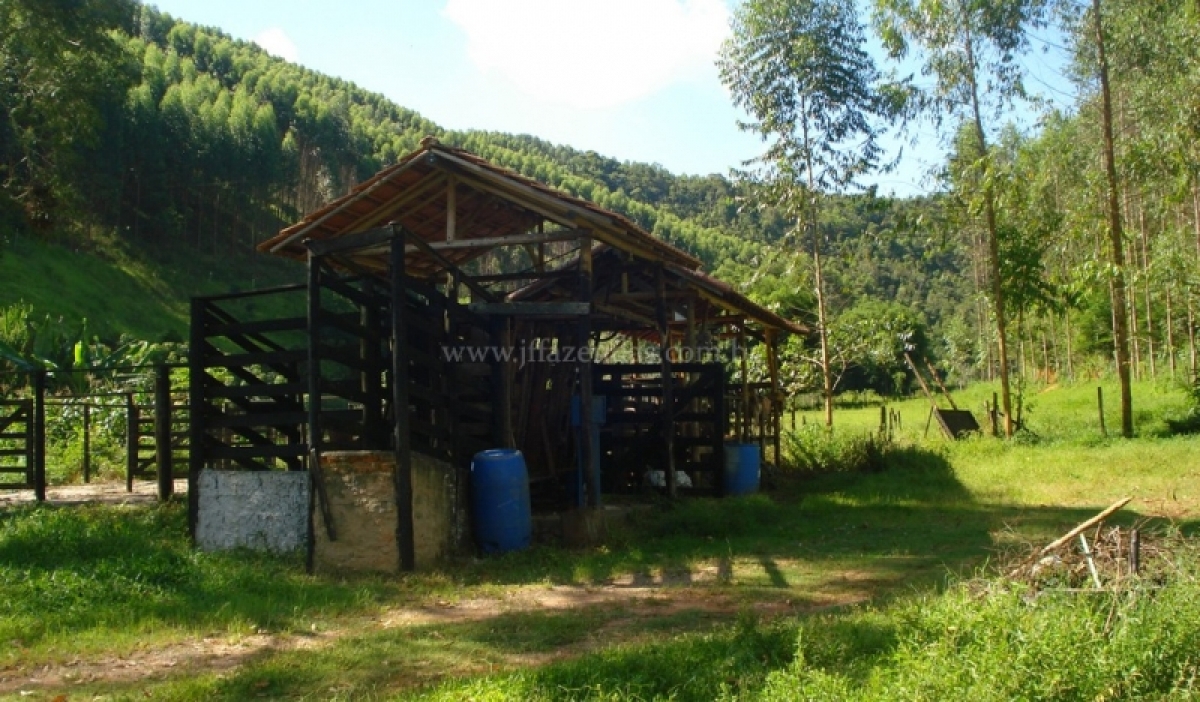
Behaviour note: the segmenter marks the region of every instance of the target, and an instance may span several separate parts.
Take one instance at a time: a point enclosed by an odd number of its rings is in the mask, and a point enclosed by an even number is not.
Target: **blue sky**
[[[714,62],[719,45],[728,32],[729,0],[357,0],[353,3],[328,0],[148,0],[179,19],[217,28],[235,37],[255,41],[274,54],[382,94],[446,128],[486,130],[525,134],[624,160],[657,163],[676,173],[725,173],[760,151],[757,139],[736,129],[739,116],[719,80]],[[925,127],[905,150],[899,171],[875,178],[881,192],[904,196],[925,191],[922,174],[942,159],[934,130]],[[1060,86],[1053,70],[1036,64],[1044,80]]]

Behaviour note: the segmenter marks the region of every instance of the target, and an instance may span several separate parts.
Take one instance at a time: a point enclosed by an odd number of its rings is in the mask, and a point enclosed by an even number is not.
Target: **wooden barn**
[[[722,494],[723,445],[729,441],[758,442],[766,456],[777,456],[782,393],[778,384],[777,345],[786,333],[808,333],[701,271],[701,261],[654,237],[629,219],[427,137],[418,150],[260,245],[262,252],[291,258],[308,266],[307,284],[193,300],[191,342],[191,498],[194,529],[201,469],[307,471],[311,477],[315,540],[354,539],[329,509],[348,456],[366,456],[394,495],[396,564],[409,570],[422,560],[422,541],[445,538],[423,532],[430,487],[449,486],[443,501],[461,515],[471,456],[486,448],[519,448],[525,456],[535,510],[588,512],[600,506],[605,495],[645,489],[648,476],[667,493]],[[747,378],[745,350],[765,349],[769,380],[731,385],[731,368]],[[433,482],[414,475],[438,465]],[[462,518],[455,516],[449,528],[461,538]]]

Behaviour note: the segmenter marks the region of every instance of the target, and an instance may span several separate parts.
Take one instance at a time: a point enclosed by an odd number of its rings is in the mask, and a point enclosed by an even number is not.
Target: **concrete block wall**
[[[391,451],[340,451],[322,455],[322,468],[336,539],[329,540],[320,505],[314,505],[314,570],[335,573],[343,571],[398,573],[400,566],[396,532],[398,519],[394,495],[393,472],[396,459]],[[464,541],[465,527],[455,472],[452,465],[415,452],[412,456],[412,479],[415,561],[418,569],[426,569],[459,550]]]
[[[196,529],[196,542],[199,549],[209,551],[227,550],[241,547],[277,552],[286,552],[306,548],[309,528],[309,477],[307,472],[249,471],[229,471],[203,470],[198,477],[198,507]]]

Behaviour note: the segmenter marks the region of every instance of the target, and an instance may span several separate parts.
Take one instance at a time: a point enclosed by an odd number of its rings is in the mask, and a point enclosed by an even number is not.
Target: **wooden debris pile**
[[[1034,590],[1087,591],[1112,591],[1161,582],[1176,570],[1172,556],[1182,545],[1183,537],[1166,533],[1160,529],[1147,529],[1145,520],[1134,527],[1105,526],[1105,520],[1126,505],[1132,498],[1124,498],[1093,517],[1083,522],[1043,548],[1006,559],[1000,570],[1010,581],[1023,582]]]

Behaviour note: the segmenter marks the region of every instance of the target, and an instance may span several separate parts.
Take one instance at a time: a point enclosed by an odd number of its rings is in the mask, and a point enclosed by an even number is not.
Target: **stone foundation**
[[[336,539],[330,540],[319,503],[314,505],[314,570],[334,574],[345,571],[394,573],[400,570],[399,551],[396,535],[398,520],[393,479],[395,457],[392,451],[345,451],[324,453],[321,466]],[[415,560],[418,569],[428,568],[459,549],[464,532],[453,466],[415,452],[412,456],[412,482]]]
[[[203,470],[198,477],[198,508],[196,528],[196,544],[200,550],[213,551],[245,548],[277,552],[286,552],[305,548],[307,544],[310,482],[308,472],[253,471],[227,471]]]

